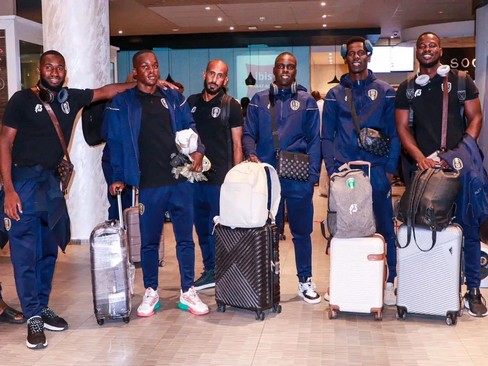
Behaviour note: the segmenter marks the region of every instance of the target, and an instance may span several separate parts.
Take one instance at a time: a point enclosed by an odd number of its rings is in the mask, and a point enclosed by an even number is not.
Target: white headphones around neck
[[[430,78],[428,74],[423,74],[416,77],[415,82],[418,85],[422,87],[426,85],[430,82]],[[437,71],[436,71],[439,76],[444,77],[449,73],[450,69],[449,65],[442,65],[437,68]]]

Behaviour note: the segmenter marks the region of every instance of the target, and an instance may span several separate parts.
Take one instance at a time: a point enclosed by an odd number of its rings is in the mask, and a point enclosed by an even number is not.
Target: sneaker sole
[[[472,312],[471,311],[469,307],[469,302],[465,300],[464,302],[464,306],[465,308],[471,316],[479,318],[484,317],[486,317],[488,314],[488,310],[486,313],[479,315],[476,314]]]
[[[64,331],[68,329],[69,327],[68,325],[64,327],[57,327],[50,325],[45,322],[44,323],[44,329],[51,331]]]
[[[193,309],[188,305],[184,304],[180,301],[178,303],[178,308],[182,310],[187,311],[195,315],[204,315],[208,313],[209,313],[209,309],[203,312],[199,312]]]
[[[27,340],[26,342],[26,346],[30,349],[41,349],[46,348],[48,344],[47,339],[45,343],[34,344],[30,344]]]
[[[137,311],[136,315],[139,317],[149,317],[155,314],[155,311],[160,309],[160,301],[158,301],[155,305],[150,313],[145,313]]]
[[[198,291],[211,288],[215,288],[215,282],[211,283],[210,283],[199,286],[194,286],[194,288],[197,292]]]
[[[306,297],[305,296],[305,295],[300,292],[298,292],[298,295],[306,302],[312,304],[317,304],[321,302],[321,298],[320,296],[316,299],[310,299]]]

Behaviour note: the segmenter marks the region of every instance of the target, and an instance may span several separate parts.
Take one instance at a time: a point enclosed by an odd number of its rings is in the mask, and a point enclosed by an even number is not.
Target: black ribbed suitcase
[[[215,228],[216,248],[216,256],[215,271],[216,281],[215,294],[218,311],[225,312],[226,305],[256,311],[256,320],[264,320],[265,315],[263,311],[271,308],[273,312],[281,313],[280,296],[279,269],[279,239],[277,226],[273,224],[268,224],[260,228],[232,228],[218,224]]]

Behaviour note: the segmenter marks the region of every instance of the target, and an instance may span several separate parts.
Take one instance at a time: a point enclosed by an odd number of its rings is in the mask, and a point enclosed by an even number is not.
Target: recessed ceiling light
[[[222,17],[219,17],[216,19],[220,22],[223,20]]]
[[[260,19],[259,20],[262,22],[266,20],[266,17],[262,16],[258,18]]]
[[[438,11],[438,14],[443,14],[443,13],[442,9],[441,11]]]
[[[327,53],[330,55],[328,56],[332,56],[332,52]]]
[[[327,18],[327,16],[325,13],[323,16],[322,14],[322,18],[325,18],[323,19]]]
[[[321,5],[322,6],[326,6],[326,2],[321,2],[320,6]]]
[[[322,24],[322,27],[325,27],[323,28],[327,27],[327,24]]]
[[[205,9],[205,10],[209,10],[212,8],[210,6],[206,6]]]
[[[119,29],[118,34],[123,34],[123,32],[124,31],[120,30]]]
[[[259,29],[255,26],[250,26],[249,25],[248,30],[256,30]]]
[[[175,32],[179,31],[179,29],[177,28],[173,28],[172,31]]]
[[[274,28],[276,29],[280,29],[283,27],[280,25],[275,25]]]
[[[230,30],[233,30],[236,29],[232,26],[229,27]]]

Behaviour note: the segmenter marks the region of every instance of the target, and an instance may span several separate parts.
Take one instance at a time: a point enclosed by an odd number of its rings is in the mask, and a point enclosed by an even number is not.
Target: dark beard
[[[222,89],[223,88],[218,88],[214,90],[210,90],[207,86],[207,84],[208,83],[204,82],[204,89],[207,94],[212,95],[217,95]]]
[[[435,66],[439,63],[440,58],[437,58],[427,63],[423,62],[418,59],[417,60],[419,61],[419,65],[425,68],[431,68]]]
[[[39,81],[39,82],[43,88],[47,89],[56,93],[58,93],[62,88],[63,83],[64,85],[64,79],[63,82],[58,87],[54,87],[51,85],[45,80],[41,77]]]

